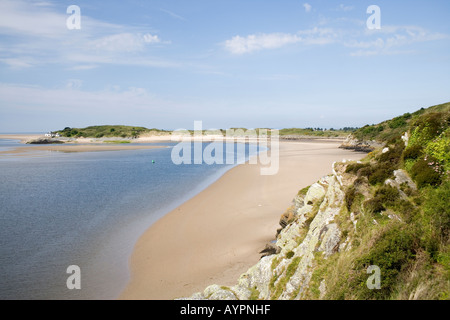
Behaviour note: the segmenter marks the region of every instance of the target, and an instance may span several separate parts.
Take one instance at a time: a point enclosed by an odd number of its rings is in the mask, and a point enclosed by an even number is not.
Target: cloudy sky
[[[293,0],[134,0],[126,1],[74,0],[66,1],[0,0],[0,132],[34,132],[101,124],[126,124],[167,129],[192,128],[195,120],[202,120],[204,129],[238,127],[328,127],[359,126],[374,123],[425,107],[450,101],[450,1],[314,0],[303,1]],[[372,29],[366,24],[374,12],[366,13],[370,4],[380,7],[380,29]],[[77,5],[81,12],[79,20],[74,17],[69,5]]]

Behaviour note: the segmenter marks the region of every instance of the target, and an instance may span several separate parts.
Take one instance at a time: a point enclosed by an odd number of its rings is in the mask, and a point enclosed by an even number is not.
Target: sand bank
[[[159,220],[142,235],[136,244],[130,262],[131,280],[118,299],[170,299],[189,296],[213,284],[230,286],[235,284],[239,276],[258,261],[261,251],[267,242],[274,239],[280,216],[291,204],[292,200],[299,190],[315,182],[324,175],[331,173],[331,163],[345,159],[361,159],[365,154],[339,149],[339,142],[295,142],[280,142],[280,161],[279,170],[276,175],[266,176],[260,175],[260,165],[243,164],[233,168],[205,190]]]
[[[134,150],[145,149],[164,148],[164,146],[153,146],[131,145],[119,145],[97,144],[90,144],[86,145],[82,144],[78,145],[69,145],[54,144],[50,145],[38,145],[19,147],[15,148],[11,150],[4,151],[0,151],[0,155],[19,156],[30,155],[31,153],[36,154],[41,154],[45,152],[85,152],[108,151],[113,151]]]

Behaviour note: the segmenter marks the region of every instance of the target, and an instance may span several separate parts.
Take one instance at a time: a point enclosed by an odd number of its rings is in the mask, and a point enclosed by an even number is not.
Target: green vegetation
[[[347,127],[340,129],[334,129],[332,128],[327,130],[320,128],[303,128],[305,129],[297,128],[287,128],[279,130],[280,137],[293,136],[300,136],[323,137],[345,137],[352,132],[356,130],[356,128]]]
[[[156,134],[165,133],[169,134],[173,132],[154,128],[150,129],[143,127],[116,125],[102,125],[100,126],[91,126],[84,128],[75,128],[67,127],[62,130],[57,131],[54,133],[59,133],[62,137],[85,138],[109,138],[113,137],[122,138],[136,138],[143,134],[154,133]],[[350,133],[356,130],[356,128],[346,127],[341,129],[303,128],[291,128],[278,130],[281,137],[346,137]],[[201,130],[202,135],[227,135],[227,131],[236,135],[243,135],[247,136],[252,135],[258,136],[265,135],[271,136],[272,130],[268,128],[263,128],[249,129],[240,127],[234,127],[229,129]],[[195,131],[193,130],[186,130],[186,134],[194,135]]]
[[[315,258],[316,264],[307,296],[314,299],[319,298],[319,285],[323,279],[328,287],[324,299],[450,299],[450,123],[450,102],[401,116],[377,125],[367,126],[359,129],[353,134],[359,138],[378,140],[388,151],[375,150],[359,163],[350,163],[345,170],[346,177],[352,177],[354,182],[345,189],[345,204],[336,220],[343,235],[351,240],[351,250],[336,253],[327,259]],[[404,169],[413,180],[418,189],[412,188],[406,183],[394,187],[385,183],[388,178],[394,179],[393,170]],[[370,265],[379,266],[381,273],[381,289],[368,289],[366,282],[368,278],[367,269]],[[400,138],[406,131],[410,137],[407,144]],[[353,225],[349,218],[350,213],[357,217],[357,224]]]
[[[389,140],[393,137],[398,136],[409,130],[412,127],[417,127],[417,134],[427,126],[427,134],[436,135],[434,129],[438,129],[436,123],[443,124],[438,118],[439,116],[449,112],[450,103],[440,104],[426,109],[422,108],[414,113],[406,113],[401,116],[377,124],[367,125],[356,130],[351,134],[359,140],[374,140],[380,142],[385,142]],[[412,136],[411,139],[415,140]],[[414,133],[412,129],[411,133]]]
[[[285,288],[287,283],[294,274],[297,269],[298,265],[302,258],[298,257],[294,257],[287,267],[283,277],[279,278],[275,276],[271,282],[271,285],[273,289],[271,299],[273,300],[277,300],[283,292]]]
[[[105,141],[104,142],[104,143],[119,144],[125,144],[132,143],[128,140],[107,140]]]
[[[84,128],[73,128],[67,127],[62,130],[56,132],[63,137],[73,137],[78,138],[82,137],[87,138],[101,138],[105,137],[136,138],[145,133],[158,132],[164,132],[163,130],[155,129],[148,129],[144,127],[138,127],[119,125],[105,125],[101,126],[91,126]]]

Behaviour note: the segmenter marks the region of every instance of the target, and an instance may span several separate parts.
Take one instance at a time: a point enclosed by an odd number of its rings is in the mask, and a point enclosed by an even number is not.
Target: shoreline
[[[339,149],[339,141],[280,141],[280,163],[279,172],[272,176],[260,176],[260,165],[246,163],[233,167],[207,188],[158,220],[141,235],[135,245],[129,262],[130,274],[130,281],[118,298],[123,300],[134,299],[166,300],[190,296],[212,284],[231,285],[235,284],[241,274],[259,261],[261,251],[268,242],[274,239],[280,216],[291,204],[293,199],[299,190],[313,183],[323,176],[331,173],[331,163],[344,159],[359,160],[366,154],[357,152]]]
[[[116,145],[57,145],[53,144],[51,145],[38,145],[23,147],[17,147],[11,150],[0,151],[0,155],[22,156],[26,155],[37,154],[40,152],[61,152],[65,153],[84,152],[92,152],[113,151],[136,150],[148,149],[165,148],[164,146],[138,146]]]
[[[135,145],[108,143],[102,143],[81,141],[77,143],[45,144],[26,144],[28,141],[44,137],[41,135],[11,134],[0,134],[0,139],[19,140],[23,146],[15,146],[9,150],[0,151],[0,155],[19,156],[29,155],[38,152],[61,152],[65,153],[80,152],[90,152],[134,150],[162,148],[166,146],[155,146]],[[167,141],[151,141],[154,142],[168,142]]]
[[[259,138],[244,136],[228,137],[213,135],[196,136],[170,135],[157,135],[145,136],[146,135],[134,139],[113,137],[109,138],[57,138],[66,144],[99,144],[106,143],[110,141],[123,141],[131,143],[151,143],[162,142],[201,141],[205,142],[220,141],[229,142],[233,141],[238,142],[242,142],[242,139],[247,139],[244,141],[259,141]],[[279,136],[279,140],[285,142],[303,142],[307,141],[318,142],[343,142],[346,137],[333,137],[311,136]],[[45,137],[44,135],[32,134],[0,134],[0,139],[7,139],[18,140],[25,145],[29,141]]]

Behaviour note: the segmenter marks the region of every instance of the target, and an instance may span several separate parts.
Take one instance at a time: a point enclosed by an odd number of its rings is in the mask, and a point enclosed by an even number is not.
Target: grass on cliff
[[[119,125],[104,125],[100,126],[91,126],[84,128],[73,128],[67,127],[62,130],[57,131],[61,136],[66,137],[72,137],[79,138],[81,137],[88,138],[119,137],[122,138],[135,138],[142,134],[146,133],[155,132],[163,132],[163,130],[155,129],[149,129],[144,127],[140,127]]]
[[[346,137],[349,133],[353,132],[357,129],[355,128],[330,129],[327,130],[310,128],[286,128],[279,130],[280,137],[293,136],[300,136],[323,137]]]
[[[429,114],[435,113],[439,114],[448,113],[450,109],[450,103],[446,103],[427,108],[428,109],[423,108],[413,113],[407,113],[389,120],[377,124],[367,125],[356,130],[351,134],[359,140],[375,140],[381,142],[385,142],[396,136],[403,134],[411,125],[411,124]]]
[[[351,239],[351,249],[334,254],[327,259],[315,259],[316,265],[307,296],[314,299],[320,296],[319,284],[324,280],[327,286],[325,299],[450,299],[450,209],[449,205],[450,193],[449,167],[450,163],[450,143],[449,138],[450,116],[449,104],[445,104],[397,118],[382,124],[391,128],[388,141],[383,141],[390,151],[383,153],[378,150],[369,155],[360,163],[354,163],[347,166],[345,174],[354,179],[354,183],[345,189],[345,203],[335,220],[339,224],[343,239]],[[385,184],[386,179],[392,178],[395,169],[405,169],[418,187],[415,191],[405,184],[397,188]],[[381,289],[368,289],[367,284],[367,268],[371,265],[377,265],[381,271]],[[406,147],[400,136],[408,130],[411,139]],[[356,228],[350,220],[350,213],[357,218]]]

